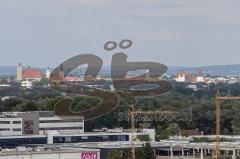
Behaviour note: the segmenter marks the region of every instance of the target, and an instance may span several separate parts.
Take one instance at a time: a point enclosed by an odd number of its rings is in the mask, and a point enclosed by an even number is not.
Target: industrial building
[[[0,136],[0,147],[3,148],[15,148],[19,146],[33,145],[44,144],[55,144],[76,143],[90,143],[96,142],[94,143],[115,142],[120,142],[120,141],[124,142],[128,142],[132,140],[132,133],[130,132],[94,132],[78,134],[63,134],[55,133],[51,132],[53,133],[49,133],[46,135],[30,135],[10,136]],[[144,130],[143,132],[143,130],[136,133],[137,136],[144,135],[149,135],[152,141],[154,141],[152,136],[155,136],[155,133],[151,133],[151,131]]]
[[[20,147],[16,149],[6,149],[1,151],[0,155],[0,159],[100,159],[100,150],[96,149],[92,149],[72,148],[66,148],[51,146],[45,146],[41,147],[34,147],[32,148]]]
[[[6,136],[13,135],[42,135],[55,132],[62,134],[75,134],[84,133],[84,118],[79,116],[63,117],[56,116],[52,111],[42,111],[38,112],[4,112],[0,113],[0,134],[1,136],[8,135]]]

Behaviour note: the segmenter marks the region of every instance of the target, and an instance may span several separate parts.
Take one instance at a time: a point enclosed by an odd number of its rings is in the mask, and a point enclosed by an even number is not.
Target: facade
[[[62,134],[55,132],[51,131],[51,134],[50,132],[46,135],[32,135],[4,136],[0,136],[0,147],[3,148],[15,148],[21,146],[33,145],[46,144],[61,144],[80,143],[91,143],[118,142],[130,142],[132,139],[132,133],[130,132],[113,133],[101,132],[93,133],[73,134]],[[137,136],[144,134],[141,132],[136,133]],[[150,134],[146,134],[149,135],[150,137]]]
[[[4,136],[5,135],[31,135],[46,134],[50,133],[69,134],[73,134],[84,133],[84,118],[82,117],[60,118],[62,117],[56,116],[55,116],[53,112],[3,112],[0,116],[0,135]]]
[[[179,82],[186,82],[186,72],[184,70],[180,70],[176,77],[176,81]]]
[[[39,146],[34,149],[30,148],[21,147],[16,150],[17,149],[10,149],[6,151],[2,151],[0,155],[0,159],[100,159],[100,150],[98,149],[90,149],[84,148],[86,149],[80,148],[71,148],[53,147],[48,146],[42,147]]]
[[[175,80],[178,82],[184,82],[195,83],[204,82],[204,76],[201,70],[200,70],[195,74],[187,74],[184,70],[180,70],[178,74],[176,76]]]
[[[0,148],[15,148],[21,146],[33,145],[31,146],[42,144],[52,144],[56,145],[59,144],[82,143],[91,143],[120,142],[131,142],[132,140],[132,135],[131,131],[113,132],[94,132],[75,134],[74,133],[70,134],[64,134],[58,131],[48,131],[48,133],[47,134],[35,135],[15,135],[9,134],[9,132],[5,132],[6,134],[0,136]],[[151,142],[155,142],[155,130],[151,129],[144,129],[142,130],[137,132],[136,135],[137,137],[143,135],[147,135],[151,138],[150,139]]]
[[[24,81],[22,80],[29,81],[40,81],[42,77],[42,74],[40,69],[36,68],[32,68],[30,67],[24,68],[21,63],[17,66],[17,80],[20,81]]]
[[[40,117],[39,122],[39,134],[47,134],[50,132],[54,132],[54,131],[60,134],[77,134],[84,133],[84,118],[82,117],[78,117],[62,118],[58,116],[50,116],[46,117]]]
[[[46,78],[49,79],[50,79],[51,73],[51,71],[48,65],[46,72]]]
[[[21,87],[28,88],[26,89],[30,89],[34,86],[33,85],[32,81],[26,81],[28,80],[24,81],[21,81]]]
[[[1,118],[0,121],[0,135],[20,135],[24,134],[22,132],[22,118]]]
[[[17,78],[16,76],[17,81],[21,81],[22,79],[22,75],[23,67],[21,63],[19,63],[19,65],[17,67]]]

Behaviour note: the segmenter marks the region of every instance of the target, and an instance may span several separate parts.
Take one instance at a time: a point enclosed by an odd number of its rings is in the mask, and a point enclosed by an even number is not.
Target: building
[[[19,63],[19,65],[17,67],[17,78],[16,76],[17,81],[21,81],[22,79],[22,75],[23,67],[21,63]]]
[[[33,85],[33,82],[31,81],[25,80],[27,81],[21,81],[21,87],[27,88],[28,89],[32,89]]]
[[[0,155],[0,159],[100,159],[100,150],[98,149],[76,148],[78,147],[72,148],[68,148],[70,147],[65,148],[60,146],[56,146],[44,145],[45,146],[31,147],[20,147],[16,149],[6,149],[1,151]]]
[[[91,132],[79,134],[60,134],[59,132],[55,131],[51,131],[51,134],[49,131],[48,134],[42,135],[9,135],[5,134],[4,136],[0,136],[0,147],[3,148],[15,148],[21,146],[33,145],[46,144],[55,144],[53,145],[59,144],[63,144],[92,143],[119,142],[131,142],[132,140],[132,134],[130,131],[126,132]],[[149,132],[151,133],[151,130],[149,131],[144,130],[146,131],[140,131],[136,133],[136,136],[147,135],[149,135],[151,139],[152,134],[148,134]],[[154,142],[154,139],[150,141]]]
[[[186,72],[184,70],[180,70],[178,74],[177,75],[175,80],[178,82],[186,82]]]
[[[25,135],[30,134],[34,135],[38,134],[38,122],[39,116],[37,112],[21,112],[23,113],[17,112],[4,112],[0,114],[0,134],[1,136],[8,135]]]
[[[60,134],[79,134],[84,133],[84,118],[82,117],[76,117],[72,116],[70,117],[66,117],[62,118],[62,117],[49,115],[44,117],[44,116],[41,115],[39,119],[39,134],[47,134],[49,133],[56,132]]]
[[[24,68],[20,62],[19,65],[17,67],[17,80],[20,81],[24,81],[22,80],[29,81],[40,81],[42,77],[42,74],[40,69],[36,68],[32,68],[30,67]]]
[[[49,69],[49,65],[46,70],[46,78],[50,80],[51,72],[50,67]]]
[[[73,82],[77,82],[82,80],[78,77],[71,75],[69,75],[65,77],[64,80],[64,81]]]
[[[180,70],[178,74],[176,76],[175,80],[178,82],[184,82],[195,83],[204,82],[204,76],[201,70],[200,70],[195,74],[187,74],[184,70]]]
[[[35,135],[52,133],[65,134],[75,134],[84,133],[84,118],[82,117],[76,117],[62,118],[58,116],[55,116],[53,112],[4,112],[0,114],[0,135],[4,136],[5,135],[9,136],[10,135]]]

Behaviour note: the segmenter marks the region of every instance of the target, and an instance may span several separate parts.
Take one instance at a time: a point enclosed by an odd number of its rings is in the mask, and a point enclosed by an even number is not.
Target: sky
[[[67,59],[79,54],[93,54],[102,58],[105,66],[109,66],[111,62],[111,58],[114,53],[123,52],[129,56],[128,61],[147,61],[158,62],[170,66],[200,66],[213,65],[240,64],[240,0],[124,0],[35,0],[0,0],[0,66],[14,66],[21,62],[24,66],[55,67]],[[118,48],[110,52],[103,49],[104,44],[110,40],[116,41],[118,43],[123,39],[129,39],[133,41],[132,47],[124,50]]]

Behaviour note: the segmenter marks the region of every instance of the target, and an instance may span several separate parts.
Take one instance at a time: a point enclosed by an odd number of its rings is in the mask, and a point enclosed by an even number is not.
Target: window
[[[13,131],[21,131],[21,128],[13,128]]]
[[[10,124],[10,121],[0,121],[0,124]]]
[[[0,131],[10,131],[10,129],[8,128],[0,128]]]
[[[21,124],[23,122],[19,121],[13,121],[13,124]]]
[[[49,128],[40,128],[40,130],[70,130],[83,129],[83,127],[53,127]]]
[[[41,121],[40,119],[40,123],[62,123],[75,122],[83,122],[83,119],[71,119],[69,120],[43,120]]]

